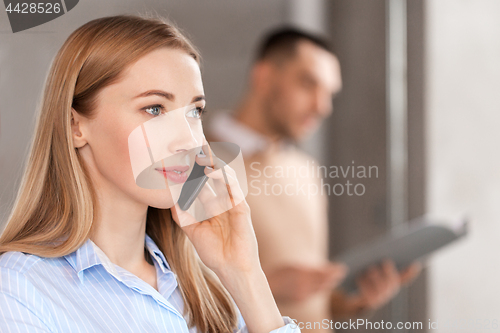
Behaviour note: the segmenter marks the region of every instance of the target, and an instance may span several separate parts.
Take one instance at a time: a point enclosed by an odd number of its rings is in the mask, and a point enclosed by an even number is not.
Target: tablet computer
[[[468,231],[468,220],[465,218],[452,222],[434,220],[425,216],[421,216],[400,227],[397,227],[381,237],[373,241],[346,251],[335,257],[332,261],[345,263],[349,268],[349,272],[341,287],[343,289],[348,292],[356,291],[357,287],[356,282],[356,277],[363,273],[367,268],[373,265],[379,264],[385,259],[392,259],[395,263],[398,269],[403,269],[416,260],[422,259],[433,253],[439,249],[464,237]]]

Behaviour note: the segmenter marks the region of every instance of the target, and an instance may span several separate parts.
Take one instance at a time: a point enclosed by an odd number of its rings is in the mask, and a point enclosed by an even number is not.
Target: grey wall
[[[325,122],[328,130],[325,140],[324,156],[328,165],[345,166],[353,165],[378,167],[379,176],[368,179],[347,178],[351,183],[363,183],[367,192],[362,196],[330,196],[330,247],[332,257],[343,251],[380,236],[390,228],[389,165],[388,122],[388,83],[387,62],[388,52],[387,23],[388,0],[349,0],[331,0],[330,7],[329,30],[341,63],[343,75],[343,90],[334,102],[334,114]],[[408,119],[406,124],[408,136],[408,167],[405,173],[409,176],[406,183],[408,212],[410,219],[425,213],[424,198],[425,173],[424,134],[423,80],[424,28],[424,16],[423,1],[408,0],[407,4],[408,56]],[[405,320],[427,322],[426,299],[426,271],[408,290],[404,289],[401,297],[379,310],[370,320],[374,322],[381,320],[395,322]],[[346,179],[330,179],[330,184],[345,183]]]
[[[332,256],[383,234],[387,229],[387,181],[386,110],[387,106],[386,99],[386,9],[384,0],[365,1],[361,0],[330,2],[332,16],[330,23],[331,34],[341,63],[343,80],[343,89],[334,102],[334,114],[327,120],[329,129],[325,146],[326,164],[346,167],[350,165],[373,166],[378,167],[379,173],[378,178],[364,179],[349,178],[330,179],[330,184],[351,182],[364,184],[367,192],[362,196],[330,196],[330,245]],[[390,307],[386,306],[375,314],[371,321],[391,321]]]
[[[427,190],[427,203],[430,212],[438,216],[453,217],[465,214],[472,218],[469,235],[463,242],[447,249],[432,259],[433,268],[430,281],[432,320],[441,322],[437,332],[450,332],[445,324],[459,326],[461,332],[486,332],[499,325],[498,310],[500,306],[500,265],[498,260],[500,227],[500,156],[499,152],[500,132],[500,2],[496,0],[428,1],[427,11],[427,36],[428,42],[426,74],[427,80],[427,141],[428,161],[426,168],[429,175]]]

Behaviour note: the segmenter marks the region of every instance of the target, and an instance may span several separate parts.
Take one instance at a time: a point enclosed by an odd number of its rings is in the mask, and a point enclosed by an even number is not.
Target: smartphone
[[[182,188],[178,202],[180,209],[184,211],[188,210],[198,195],[208,179],[204,171],[205,167],[199,165],[196,161],[188,178]]]

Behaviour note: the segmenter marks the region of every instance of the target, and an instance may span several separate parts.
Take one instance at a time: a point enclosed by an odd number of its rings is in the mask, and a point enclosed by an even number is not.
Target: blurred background
[[[55,20],[13,35],[5,11],[0,12],[0,229],[6,221],[18,187],[34,125],[34,117],[51,60],[68,35],[79,26],[94,18],[123,13],[156,13],[168,18],[182,29],[200,50],[203,58],[203,73],[209,117],[220,110],[231,109],[241,96],[255,48],[261,34],[270,28],[285,24],[292,24],[324,35],[332,41],[341,63],[344,84],[342,92],[334,101],[334,113],[303,146],[324,165],[377,165],[380,177],[365,180],[366,192],[363,196],[330,196],[330,241],[331,257],[347,249],[375,238],[395,226],[425,213],[447,218],[468,214],[473,220],[467,238],[443,250],[426,262],[426,269],[414,284],[387,306],[377,312],[371,321],[421,321],[426,331],[428,321],[481,322],[500,320],[500,266],[498,261],[500,229],[500,129],[500,0],[142,0],[82,0],[73,10]],[[441,328],[432,331],[482,332],[467,325],[459,329]]]

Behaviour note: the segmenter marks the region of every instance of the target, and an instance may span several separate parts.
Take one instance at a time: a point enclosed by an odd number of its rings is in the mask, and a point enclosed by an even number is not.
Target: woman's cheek
[[[196,141],[197,141],[199,146],[202,146],[204,143],[204,138],[205,138],[203,126],[201,123],[194,129],[195,137]]]
[[[120,183],[121,187],[126,187],[135,184],[130,160],[128,144],[128,137],[131,131],[123,124],[108,122],[106,128],[103,128],[102,145],[100,156],[106,162],[98,164],[104,165],[105,170],[104,171],[109,177],[113,178],[115,182]]]
[[[117,143],[117,151],[119,152],[120,160],[119,164],[121,170],[121,174],[135,184],[135,181],[132,169],[132,166],[130,158],[130,154],[128,138],[131,131],[126,131],[120,135],[120,138]]]

